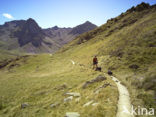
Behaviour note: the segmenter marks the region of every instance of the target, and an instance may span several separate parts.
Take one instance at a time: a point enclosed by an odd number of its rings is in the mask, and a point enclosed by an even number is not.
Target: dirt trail
[[[117,117],[134,117],[133,113],[132,115],[131,112],[131,108],[132,106],[130,100],[129,93],[126,87],[120,83],[120,82],[116,77],[112,76],[111,77],[112,79],[116,84],[118,88],[119,94],[118,106],[118,110],[116,116]],[[71,61],[74,66],[75,64],[76,63],[72,60],[69,60]]]
[[[130,101],[129,93],[126,87],[122,85],[118,79],[113,76],[111,76],[113,81],[115,81],[116,84],[118,88],[119,94],[118,109],[116,117],[133,117],[135,116],[130,113],[131,111],[131,106],[132,108]]]

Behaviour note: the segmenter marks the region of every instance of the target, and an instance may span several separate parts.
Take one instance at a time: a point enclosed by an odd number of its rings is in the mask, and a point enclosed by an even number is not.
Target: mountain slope
[[[117,17],[112,19],[108,20],[106,24],[94,30],[87,33],[81,34],[78,38],[74,40],[68,45],[61,50],[60,53],[64,52],[69,53],[75,53],[83,62],[83,58],[90,58],[96,54],[99,58],[99,65],[103,68],[106,73],[108,69],[113,71],[118,78],[128,87],[130,92],[132,96],[132,104],[137,107],[138,106],[150,108],[156,108],[155,102],[156,92],[155,82],[156,58],[156,5],[150,6],[147,4],[143,3],[139,5],[128,10]],[[90,64],[92,61],[88,61],[84,64]],[[72,52],[71,50],[72,47]]]
[[[77,28],[78,29],[80,27],[70,28],[61,28],[55,27],[47,29],[41,29],[35,21],[31,18],[27,19],[29,20],[17,20],[9,22],[7,22],[3,25],[0,26],[0,49],[7,50],[17,50],[21,52],[32,53],[39,53],[48,52],[52,53],[56,51],[65,44],[72,40],[77,36],[82,33],[89,31],[95,28],[97,27],[94,24],[88,23],[81,24],[81,28],[82,26],[85,30],[84,29],[81,33],[77,32],[73,34],[71,33],[73,29]]]
[[[115,84],[110,77],[103,73],[108,71],[109,68],[116,77],[120,79],[122,84],[126,86],[130,92],[131,102],[135,107],[141,107],[154,108],[156,107],[155,103],[156,89],[155,85],[156,53],[156,32],[156,6],[149,6],[148,4],[142,3],[117,17],[110,20],[102,26],[92,31],[81,35],[53,55],[46,54],[32,55],[15,60],[14,60],[0,70],[1,77],[0,80],[0,94],[4,94],[1,98],[1,106],[0,115],[4,116],[52,116],[60,117],[65,116],[66,112],[78,112],[83,117],[93,116],[94,117],[116,117],[118,95],[117,88]],[[87,81],[91,81],[99,75],[107,77],[107,80],[91,84],[85,89],[81,88]],[[92,59],[94,55],[97,55],[99,62],[99,66],[101,66],[103,72],[99,72],[92,70]],[[82,95],[80,99],[74,98],[70,101],[66,103],[64,99],[69,96],[64,95],[67,92],[78,92]],[[84,105],[91,101],[99,104],[95,106],[90,105],[84,107]],[[95,93],[98,89],[109,82],[111,85],[101,89],[99,92]],[[29,105],[23,109],[19,106],[24,103]],[[53,108],[50,104],[58,104]],[[76,64],[71,64],[73,60]]]

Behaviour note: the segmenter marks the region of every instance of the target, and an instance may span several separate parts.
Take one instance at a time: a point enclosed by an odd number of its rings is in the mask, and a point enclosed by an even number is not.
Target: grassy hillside
[[[3,117],[11,116],[16,117],[20,116],[25,117],[33,116],[60,117],[64,116],[66,112],[78,112],[83,117],[115,117],[117,109],[118,92],[115,83],[110,78],[110,77],[103,73],[110,69],[122,82],[128,89],[131,95],[131,102],[136,106],[156,108],[155,97],[156,91],[155,82],[156,72],[155,74],[156,66],[156,14],[156,6],[149,7],[146,5],[142,4],[123,13],[119,16],[110,20],[102,26],[90,32],[83,34],[67,45],[54,55],[45,54],[23,57],[12,62],[0,70],[0,115]],[[86,81],[96,78],[98,75],[102,75],[108,78],[102,82],[98,82],[91,84],[85,89],[81,88]],[[96,72],[92,70],[92,57],[96,54],[99,60],[99,64],[102,68],[103,72]],[[74,97],[74,99],[68,102],[62,101],[67,97],[66,92],[77,92],[81,94],[81,99],[77,102],[78,98]],[[106,83],[110,83],[112,85],[101,89],[99,93],[94,93],[97,88]],[[100,103],[96,106],[92,106],[84,107],[82,106],[93,99],[95,103]],[[28,103],[27,107],[22,110],[20,106],[24,103]],[[51,108],[50,104],[58,103],[55,108]],[[75,65],[72,64],[71,60],[75,61]]]
[[[156,10],[156,6],[152,6],[148,8],[144,7],[144,3],[134,8],[134,6],[126,12],[115,18],[108,20],[106,24],[88,33],[86,33],[80,36],[68,45],[61,50],[61,52],[70,52],[72,47],[72,53],[74,50],[75,56],[77,55],[83,60],[83,58],[90,58],[96,54],[100,60],[100,64],[105,72],[109,69],[113,71],[118,78],[127,86],[131,94],[132,103],[136,106],[141,106],[150,108],[156,108],[155,100],[156,94],[156,87],[155,83],[156,71],[155,73],[156,67]],[[85,64],[90,64],[91,62],[90,60]],[[138,11],[133,9],[142,9]],[[84,54],[81,56],[82,52]]]
[[[26,117],[35,116],[40,117],[47,116],[45,117],[55,116],[60,117],[64,116],[66,112],[77,112],[81,114],[81,116],[86,117],[90,116],[95,117],[98,115],[99,117],[110,116],[115,116],[116,111],[116,107],[118,95],[117,89],[113,81],[111,81],[110,77],[106,75],[107,80],[89,85],[87,88],[83,89],[82,86],[87,80],[91,80],[95,78],[100,74],[104,75],[99,72],[95,72],[87,66],[85,67],[77,65],[72,65],[70,59],[75,60],[76,57],[70,56],[65,53],[63,54],[57,54],[53,56],[47,55],[27,56],[15,61],[10,63],[7,67],[0,71],[1,76],[0,81],[0,93],[1,95],[0,100],[1,104],[0,105],[1,109],[0,114],[2,117],[9,116],[20,117],[18,116]],[[63,95],[67,92],[77,92],[81,94],[80,102],[75,100],[79,98],[74,97],[73,101],[66,102],[62,101],[69,96]],[[101,89],[99,93],[96,94],[94,91],[102,85],[109,82],[112,86]],[[83,107],[84,103],[94,100],[94,103],[100,103],[96,106]],[[20,107],[22,103],[27,103],[30,105],[26,108],[22,109]],[[55,108],[51,108],[50,105],[55,103],[59,103]]]
[[[0,48],[0,62],[2,62],[6,60],[6,59],[10,59],[18,57],[16,56],[25,55],[17,51],[10,51],[12,52],[5,50],[1,50]]]

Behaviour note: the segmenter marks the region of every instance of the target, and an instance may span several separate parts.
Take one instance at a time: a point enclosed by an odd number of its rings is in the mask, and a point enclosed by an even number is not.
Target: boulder
[[[129,66],[129,68],[134,69],[138,69],[140,67],[138,65],[134,64],[133,64]]]
[[[24,103],[22,104],[21,105],[21,109],[23,109],[29,106],[29,104],[28,103]]]
[[[67,88],[68,88],[67,85],[68,84],[63,84],[59,86],[54,88],[55,89],[59,91],[59,90],[63,90]]]
[[[54,103],[49,106],[52,108],[54,108],[60,104],[57,102]]]
[[[93,83],[103,81],[107,79],[105,76],[101,75],[97,76],[94,80],[93,78],[91,81],[86,81],[84,85],[82,87],[83,89],[87,87],[89,85]]]
[[[94,83],[95,82],[99,82],[107,79],[106,78],[106,77],[102,75],[97,76],[95,79],[94,79],[90,81]]]
[[[98,92],[99,94],[99,92],[102,88],[106,88],[108,86],[112,86],[110,83],[106,83],[104,84],[93,91],[97,94]]]

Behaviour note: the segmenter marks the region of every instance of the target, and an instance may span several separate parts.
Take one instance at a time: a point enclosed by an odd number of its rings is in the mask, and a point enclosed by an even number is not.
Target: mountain
[[[85,22],[85,23],[77,26],[73,28],[69,34],[71,34],[76,35],[81,34],[85,32],[87,32],[91,30],[92,30],[97,27],[97,26],[88,21]]]
[[[1,73],[0,82],[0,95],[2,95],[0,99],[0,116],[12,116],[16,117],[23,116],[39,116],[48,117],[46,116],[61,117],[70,114],[85,117],[116,117],[117,113],[119,110],[118,105],[127,103],[127,99],[121,101],[119,97],[119,93],[116,83],[120,86],[123,85],[129,90],[129,95],[124,93],[120,95],[120,97],[126,97],[130,98],[130,102],[133,106],[134,111],[139,114],[141,109],[152,114],[151,109],[156,107],[156,64],[156,5],[151,6],[145,3],[142,3],[129,9],[125,12],[114,18],[110,19],[103,25],[91,31],[82,34],[63,47],[53,55],[47,54],[28,55],[17,57],[16,59],[6,60],[0,63],[0,75]],[[92,68],[92,60],[95,55],[97,55],[98,61],[98,66],[102,68],[102,72],[94,71]],[[114,76],[120,80],[120,82],[117,80],[113,81],[111,76],[107,74],[108,70],[112,71]],[[144,115],[135,115],[139,117],[143,117]],[[118,100],[122,102],[124,103],[118,103]],[[56,30],[59,27],[55,27]]]
[[[43,31],[42,30],[34,20],[30,18],[30,19],[27,20],[24,24],[19,26],[19,29],[14,32],[13,35],[13,36],[18,38],[18,42],[20,46],[21,47],[29,43],[32,43],[33,46],[37,47],[41,46],[41,44],[43,41],[44,36],[45,36]]]
[[[73,28],[60,28],[56,26],[51,28],[45,29],[44,31],[46,35],[47,35],[55,41],[60,45],[62,46],[62,45],[66,44],[71,41],[77,36],[85,32],[87,32],[96,28],[97,26],[88,21],[84,23]]]
[[[51,28],[45,29],[44,30],[45,34],[49,37],[51,38],[61,46],[67,43],[72,40],[77,36],[75,35],[69,34],[69,32],[73,29],[71,28],[60,28],[56,26]]]
[[[37,53],[50,52],[52,53],[56,51],[65,44],[69,42],[82,33],[89,31],[97,27],[97,26],[91,23],[87,22],[73,28],[60,28],[56,26],[51,28],[45,29],[41,29],[43,28],[39,27],[35,20],[31,18],[27,19],[29,20],[14,20],[16,21],[7,22],[3,25],[0,25],[0,49],[13,51],[14,50],[29,53]],[[80,32],[77,32],[73,33],[73,30],[78,29],[80,28],[84,28],[84,30]]]

